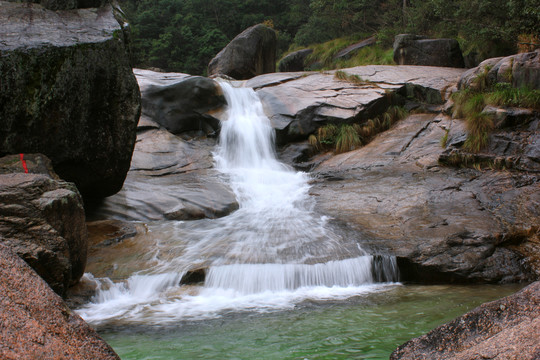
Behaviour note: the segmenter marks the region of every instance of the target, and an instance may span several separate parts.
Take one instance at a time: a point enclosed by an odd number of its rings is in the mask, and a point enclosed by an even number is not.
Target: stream
[[[75,311],[99,331],[123,359],[171,359],[190,358],[213,359],[231,358],[244,359],[386,358],[396,346],[484,302],[509,294],[519,288],[515,286],[405,286],[400,283],[395,257],[368,255],[356,238],[344,236],[333,229],[329,218],[317,212],[315,200],[309,196],[309,175],[292,169],[275,159],[274,133],[255,92],[248,88],[235,88],[223,81],[221,85],[228,103],[227,120],[222,122],[219,143],[214,154],[216,169],[235,192],[240,208],[224,218],[187,221],[161,221],[145,224],[147,232],[123,243],[133,251],[114,255],[113,270],[105,275],[98,270],[86,274],[85,279],[99,284],[96,296]],[[185,285],[182,280],[193,270],[203,274],[204,281]]]

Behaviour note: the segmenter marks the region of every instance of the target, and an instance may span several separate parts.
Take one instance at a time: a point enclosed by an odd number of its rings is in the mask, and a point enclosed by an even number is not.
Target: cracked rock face
[[[311,191],[316,197],[320,211],[331,216],[358,236],[360,245],[374,252],[397,255],[403,280],[430,282],[512,282],[527,281],[536,277],[531,258],[523,262],[524,255],[530,247],[538,249],[538,244],[533,241],[538,230],[534,224],[540,224],[540,198],[538,177],[528,173],[447,168],[437,162],[444,149],[439,144],[447,129],[463,126],[461,121],[434,115],[412,115],[388,131],[377,136],[371,143],[360,149],[333,157],[317,167],[314,172],[317,179]]]
[[[335,71],[321,72],[276,73],[258,76],[245,82],[245,86],[254,88],[261,99],[265,111],[276,130],[277,142],[281,144],[306,138],[320,126],[329,123],[348,123],[365,121],[385,111],[392,101],[388,93],[396,93],[403,97],[413,97],[417,100],[439,105],[448,96],[447,89],[458,80],[464,70],[458,69],[412,66],[362,66],[343,70],[347,74],[359,76],[363,81],[360,85],[334,78]]]
[[[25,174],[22,169],[0,175],[0,243],[8,247],[28,263],[51,287],[54,291],[63,297],[68,287],[76,283],[84,273],[87,256],[87,234],[84,211],[81,196],[73,184],[51,178],[47,175],[29,173]],[[11,157],[0,158],[0,163],[6,163]],[[36,170],[30,166],[30,171]]]
[[[456,360],[481,359],[538,359],[540,355],[540,345],[538,338],[540,331],[540,282],[535,282],[519,292],[505,298],[484,304],[460,317],[402,345],[392,353],[390,360],[406,360],[410,359],[419,360],[427,359]]]

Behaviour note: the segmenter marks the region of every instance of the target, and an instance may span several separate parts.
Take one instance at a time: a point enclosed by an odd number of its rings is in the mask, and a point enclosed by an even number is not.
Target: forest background
[[[401,33],[412,33],[437,38],[446,37],[458,39],[464,54],[477,63],[486,58],[516,53],[519,47],[536,47],[540,32],[540,0],[304,0],[120,0],[120,4],[130,22],[132,33],[132,63],[135,67],[154,68],[197,75],[205,75],[208,62],[238,34],[250,26],[260,23],[264,23],[274,28],[278,35],[278,59],[290,51],[328,42],[325,50],[335,52],[358,40],[375,35],[377,40],[377,49],[390,52],[395,35]],[[372,63],[386,63],[384,57],[371,59]]]

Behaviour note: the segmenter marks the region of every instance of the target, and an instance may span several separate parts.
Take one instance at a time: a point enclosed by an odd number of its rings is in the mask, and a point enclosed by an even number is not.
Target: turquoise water
[[[521,287],[516,285],[501,286],[487,285],[465,286],[410,286],[394,285],[385,290],[340,301],[322,302],[304,302],[289,310],[265,313],[245,312],[224,314],[217,319],[178,323],[166,326],[120,325],[109,324],[98,330],[107,342],[115,349],[122,359],[386,359],[398,345],[462,314],[481,304],[513,293]]]

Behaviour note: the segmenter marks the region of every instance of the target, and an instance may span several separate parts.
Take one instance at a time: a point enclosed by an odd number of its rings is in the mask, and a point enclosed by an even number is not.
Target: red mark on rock
[[[24,159],[24,155],[22,152],[20,155],[20,159],[25,173],[28,173],[29,172],[27,166],[26,161]]]

